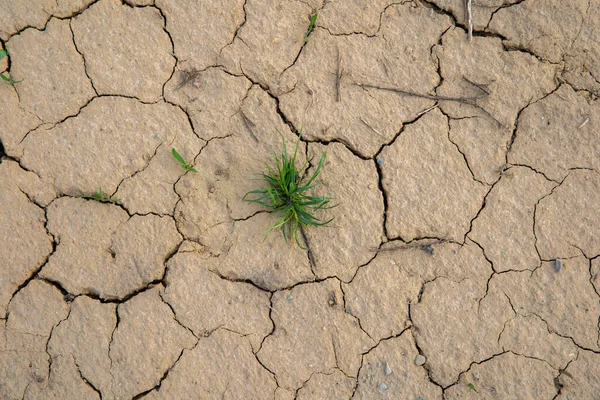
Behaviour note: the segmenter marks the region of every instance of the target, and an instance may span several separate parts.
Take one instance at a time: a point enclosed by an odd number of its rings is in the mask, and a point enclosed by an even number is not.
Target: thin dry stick
[[[439,104],[437,101],[434,105],[420,112],[420,113],[416,116],[419,117],[425,114],[430,111],[439,106]]]
[[[252,130],[252,127],[255,127],[255,125],[250,119],[245,116],[244,112],[240,109],[240,113],[244,122],[246,127],[250,134],[256,142],[259,142],[258,138],[255,135]]]
[[[341,78],[343,74],[342,60],[341,55],[338,48],[337,66],[336,75],[336,102],[340,102],[341,100],[341,95],[340,84]]]
[[[304,227],[300,225],[300,231],[303,239],[308,250],[308,255],[310,263],[311,269],[312,270],[316,265],[316,260],[312,251],[309,240]]]
[[[472,19],[472,0],[466,0],[466,13],[468,24],[468,41],[472,41],[473,24]]]
[[[425,243],[419,242],[421,243],[411,243],[393,246],[385,248],[371,249],[369,250],[378,253],[383,252],[401,250],[415,248],[423,248],[431,245],[445,243],[449,242],[449,240],[442,239],[438,239]]]
[[[452,101],[472,106],[481,110],[492,119],[500,126],[504,127],[504,125],[490,113],[485,109],[481,106],[475,103],[473,101],[486,96],[485,92],[477,96],[465,97],[458,97],[436,96],[416,93],[395,88],[378,86],[374,85],[357,83],[358,86],[365,88],[371,88],[395,92],[404,95],[433,100],[444,101]]]
[[[489,89],[486,87],[490,84],[483,84],[472,81],[464,76],[462,76],[463,80],[464,80],[477,88],[483,92],[487,95],[491,94],[490,93]]]
[[[359,117],[362,122],[368,127],[372,130],[379,135],[383,137],[383,136],[379,131],[374,128],[369,124],[361,117]]]
[[[377,85],[365,84],[357,83],[358,86],[365,88],[370,88],[382,90],[386,91],[390,91],[405,95],[433,100],[440,100],[453,101],[472,105],[468,100],[475,100],[481,98],[485,96],[485,94],[469,97],[451,97],[441,96],[422,94],[390,87],[376,86]]]

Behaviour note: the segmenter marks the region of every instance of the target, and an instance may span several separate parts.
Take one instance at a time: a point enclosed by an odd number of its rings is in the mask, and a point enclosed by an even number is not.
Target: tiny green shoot
[[[181,166],[188,171],[194,172],[197,173],[198,171],[190,165],[192,164],[190,163],[186,163],[186,162],[182,156],[177,152],[175,148],[172,148],[172,155],[179,163],[180,161]]]
[[[477,393],[478,393],[478,392],[473,383],[469,383],[468,385],[469,389]]]
[[[16,84],[22,81],[23,80],[16,81],[11,78],[13,77],[7,76],[3,73],[0,73],[0,78],[5,81],[11,84],[12,85]],[[8,52],[5,50],[0,50],[0,60],[8,55]]]
[[[310,23],[304,38],[304,44],[306,44],[308,40],[309,35],[311,34],[315,27],[317,19],[318,14],[316,13],[311,16]]]
[[[85,195],[79,196],[80,198],[97,201],[103,203],[119,203],[120,199],[112,197],[106,197],[101,188],[99,190],[92,195]]]
[[[314,212],[335,207],[328,205],[332,198],[324,196],[308,196],[307,191],[317,186],[316,178],[320,175],[327,154],[323,153],[317,166],[310,178],[305,179],[296,167],[296,161],[300,140],[298,140],[293,156],[289,154],[282,135],[283,151],[281,156],[275,155],[274,165],[265,164],[267,172],[262,174],[261,178],[266,184],[266,188],[250,191],[244,195],[243,200],[251,203],[255,203],[265,207],[272,213],[277,213],[281,217],[275,224],[271,226],[265,237],[265,240],[274,229],[281,228],[283,236],[286,242],[295,241],[300,248],[307,250],[300,242],[298,233],[305,228],[313,226],[322,226],[331,222],[334,218],[324,221],[314,216]],[[301,170],[305,170],[308,165],[307,161]]]

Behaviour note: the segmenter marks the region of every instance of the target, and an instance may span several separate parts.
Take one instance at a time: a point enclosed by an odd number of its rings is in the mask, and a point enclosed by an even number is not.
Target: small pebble
[[[354,297],[356,298],[352,299],[356,302],[358,301],[358,297]]]
[[[287,295],[287,300],[290,301],[294,298],[292,297],[294,296],[290,295],[288,297]]]
[[[477,374],[473,374],[473,376],[474,380],[478,381],[479,379],[479,375]]]
[[[383,391],[387,390],[388,386],[387,388],[387,385],[386,385],[382,383],[382,384],[379,385],[379,389]]]
[[[236,300],[241,301],[242,300],[242,296],[238,295],[237,297],[236,295]]]
[[[383,163],[383,158],[381,157],[377,157],[376,162],[378,163],[376,164],[382,165]]]
[[[198,81],[193,81],[192,86],[196,88],[198,88],[200,85]]]
[[[351,313],[353,312],[353,309],[350,305],[348,308],[348,312]]]
[[[562,261],[560,259],[556,259],[555,262],[555,266],[556,272],[560,272],[560,271],[562,267]]]
[[[425,398],[424,397],[420,397],[416,400],[425,400]]]
[[[418,354],[415,359],[415,363],[417,366],[421,366],[425,364],[426,360],[426,358],[422,355]]]
[[[386,362],[385,361],[384,370],[384,375],[388,376],[389,375],[393,372],[392,371],[388,363]]]

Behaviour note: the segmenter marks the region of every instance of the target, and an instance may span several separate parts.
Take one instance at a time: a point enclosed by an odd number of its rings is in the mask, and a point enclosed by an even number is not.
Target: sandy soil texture
[[[9,55],[0,60],[0,71],[19,83],[0,82],[0,400],[226,399],[291,400],[399,399],[600,400],[600,0],[35,0],[0,0],[0,42]],[[306,231],[309,252],[287,243],[278,232],[262,240],[276,218],[258,205],[242,201],[245,192],[261,187],[256,179],[284,142],[292,149],[301,135],[298,164],[309,161],[309,174],[324,151],[328,155],[315,194],[331,195],[338,206],[319,215],[336,218],[330,225]],[[199,172],[186,171],[172,156],[173,147]],[[100,190],[114,201],[100,202],[85,198]]]

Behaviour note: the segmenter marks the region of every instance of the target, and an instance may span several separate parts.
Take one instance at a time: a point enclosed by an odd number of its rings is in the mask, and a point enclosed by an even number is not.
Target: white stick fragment
[[[468,26],[468,41],[472,41],[473,26],[472,17],[472,0],[465,0],[466,2],[466,10]]]
[[[437,102],[432,106],[430,107],[425,110],[421,111],[417,116],[417,117],[421,117],[419,116],[423,115],[437,107],[438,107],[438,103]]]
[[[369,124],[361,117],[359,117],[362,122],[368,127],[376,133],[381,136],[384,137],[379,131],[374,128]]]
[[[589,117],[587,118],[579,125],[578,129],[580,129],[584,127],[589,121],[590,118]]]

